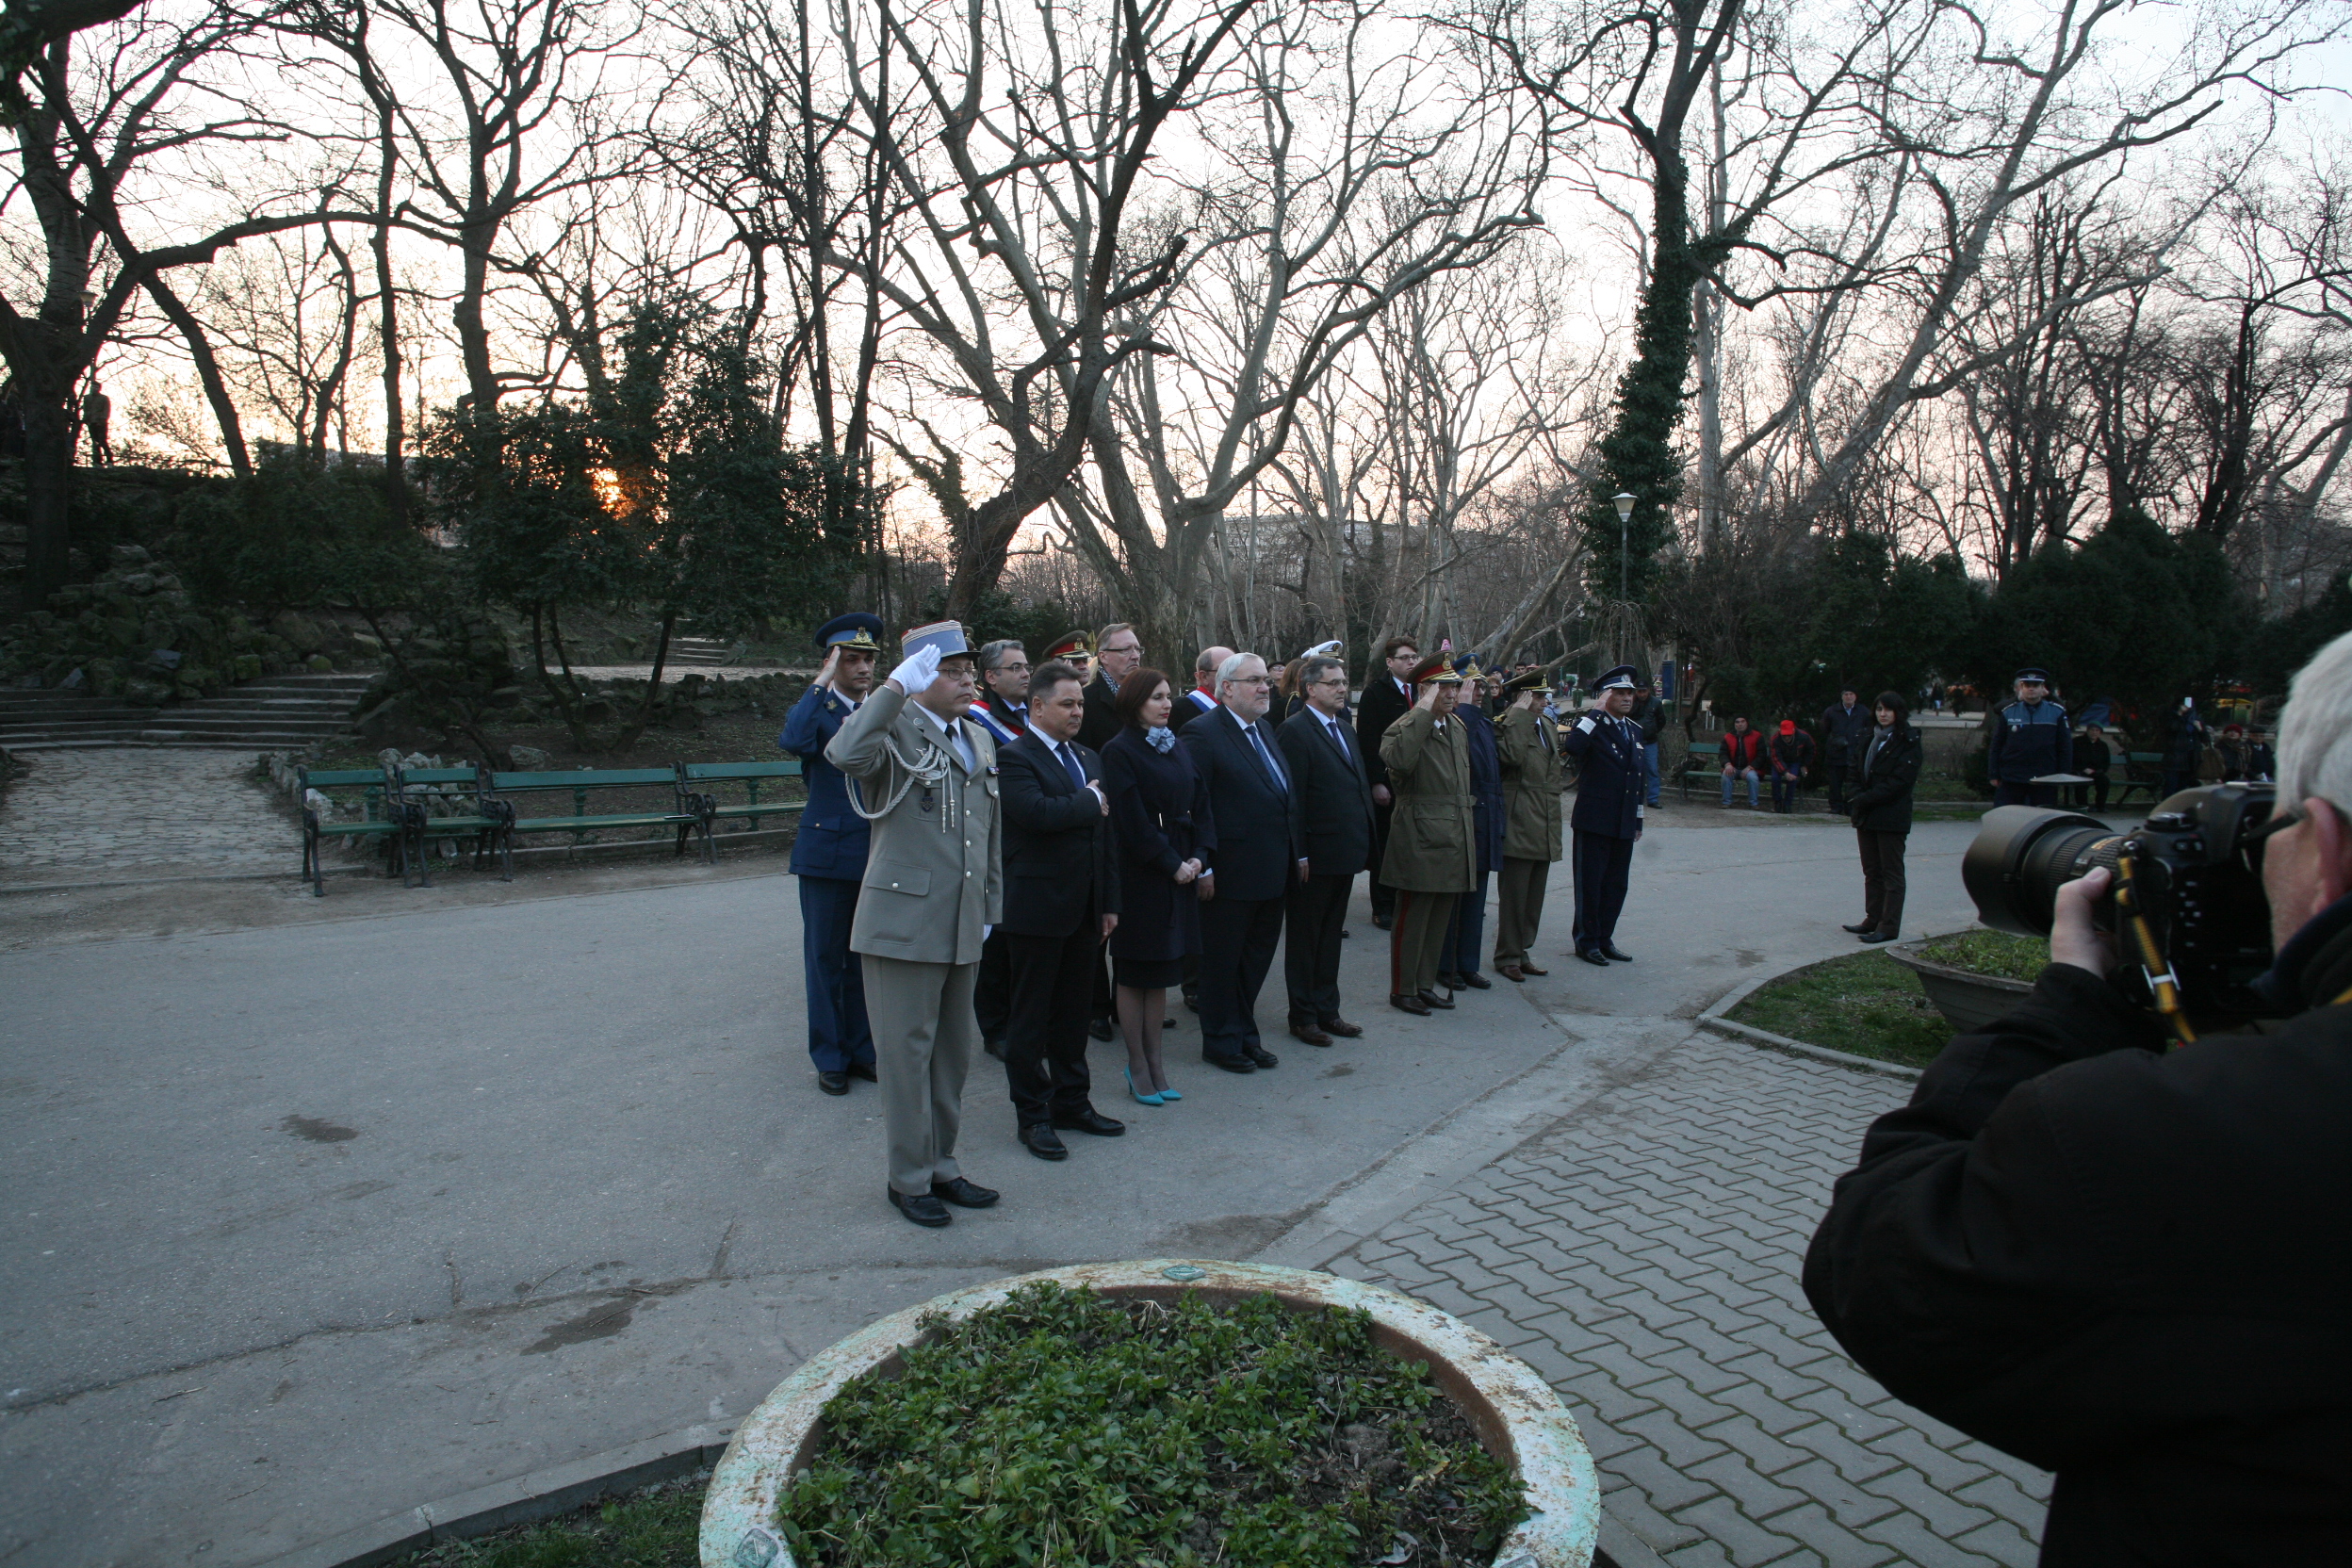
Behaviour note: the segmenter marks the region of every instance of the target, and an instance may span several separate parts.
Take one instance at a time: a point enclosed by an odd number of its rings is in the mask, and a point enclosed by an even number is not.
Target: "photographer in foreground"
[[[2261,856],[2278,956],[2257,988],[2284,1018],[2262,1033],[2216,1037],[2167,1053],[2165,1032],[2103,978],[2116,960],[2092,917],[2111,874],[2095,870],[2057,892],[2050,966],[2008,1018],[1953,1040],[1925,1072],[1908,1107],[1878,1119],[1809,1250],[1803,1282],[1815,1310],[1852,1356],[1900,1397],[2001,1449],[2057,1473],[2040,1560],[2048,1568],[2115,1564],[2292,1564],[2352,1561],[2352,635],[2330,644],[2298,675],[2279,729],[2279,794]]]

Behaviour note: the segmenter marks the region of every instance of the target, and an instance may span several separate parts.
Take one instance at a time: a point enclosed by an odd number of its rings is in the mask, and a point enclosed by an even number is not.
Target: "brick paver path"
[[[38,882],[83,881],[133,873],[195,874],[294,871],[300,866],[300,835],[250,779],[257,754],[253,750],[128,747],[41,750],[23,754],[27,770],[0,798],[0,879]]]
[[[1870,1119],[1907,1098],[1909,1084],[1783,1056],[1695,1032],[1621,1087],[1393,1223],[1329,1266],[1336,1272],[1401,1289],[1461,1315],[1543,1371],[1568,1399],[1600,1468],[1608,1511],[1677,1567],[1821,1564],[1850,1568],[1899,1562],[1923,1567],[2034,1563],[2049,1478],[1901,1404],[1844,1356],[1804,1301],[1798,1277],[1804,1249]]]

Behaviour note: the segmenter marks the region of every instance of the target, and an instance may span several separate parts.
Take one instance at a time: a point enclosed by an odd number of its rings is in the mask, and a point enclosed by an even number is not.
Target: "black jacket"
[[[1120,921],[1108,944],[1114,957],[1163,961],[1200,953],[1199,896],[1193,884],[1177,885],[1173,879],[1184,860],[1199,855],[1207,864],[1207,848],[1215,843],[1215,826],[1206,790],[1186,748],[1179,743],[1163,755],[1149,745],[1143,731],[1130,725],[1102,753],[1119,870]]]
[[[1014,935],[1066,937],[1083,921],[1120,910],[1112,830],[1094,792],[1080,789],[1044,738],[1031,732],[997,751],[1003,815],[1004,913],[998,927]],[[1089,781],[1102,779],[1101,760],[1081,743],[1072,746]]]
[[[1202,858],[1216,874],[1214,896],[1218,899],[1261,900],[1283,896],[1296,876],[1295,860],[1305,854],[1300,792],[1295,787],[1278,789],[1228,710],[1221,710],[1187,726],[1179,738],[1206,783],[1217,837]],[[1270,748],[1277,747],[1276,731],[1261,720],[1261,734]]]
[[[1839,703],[1831,703],[1821,715],[1824,759],[1832,765],[1841,765],[1851,761],[1860,742],[1873,728],[1873,710],[1870,703],[1859,701],[1851,710]]]
[[[1300,799],[1305,844],[1314,875],[1354,875],[1370,864],[1374,820],[1369,780],[1356,737],[1344,713],[1337,722],[1346,749],[1335,742],[1321,714],[1308,710],[1284,720],[1276,737]]]
[[[1103,676],[1098,671],[1083,689],[1084,713],[1078,742],[1098,753],[1124,726],[1116,710],[1117,694]]]
[[[1855,744],[1846,767],[1849,811],[1854,826],[1862,831],[1908,832],[1913,825],[1914,792],[1923,760],[1923,740],[1919,730],[1906,722],[1900,725],[1875,757],[1870,754],[1875,736],[1874,727]]]
[[[1356,728],[1360,750],[1365,760],[1370,784],[1380,786],[1388,785],[1387,770],[1380,756],[1380,740],[1388,728],[1413,706],[1413,697],[1402,693],[1383,663],[1371,671],[1356,710]]]
[[[1191,691],[1176,695],[1172,704],[1169,724],[1171,730],[1180,732],[1194,719],[1213,710],[1217,705],[1212,698],[1208,709],[1202,709]]]
[[[2044,1568],[2332,1563],[2352,1560],[2352,898],[2325,910],[2282,951],[2267,983],[2308,1010],[2266,1035],[2212,1038],[2165,1054],[2156,1025],[2087,971],[2052,965],[2007,1019],[1952,1041],[1924,1074],[1908,1107],[1877,1119],[1808,1251],[1803,1284],[1819,1315],[1855,1360],[1903,1401],[2057,1476],[2040,1559]]]

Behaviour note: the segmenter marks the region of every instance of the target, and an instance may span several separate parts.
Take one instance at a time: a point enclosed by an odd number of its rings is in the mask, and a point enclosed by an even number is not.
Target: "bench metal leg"
[[[302,876],[313,883],[315,897],[324,897],[322,857],[322,847],[318,839],[317,820],[312,812],[305,811],[303,840]]]

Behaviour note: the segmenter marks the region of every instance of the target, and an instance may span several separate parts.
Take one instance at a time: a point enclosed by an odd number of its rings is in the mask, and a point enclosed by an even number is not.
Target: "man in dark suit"
[[[1195,688],[1176,699],[1171,708],[1169,728],[1180,733],[1188,723],[1205,713],[1215,711],[1218,706],[1216,696],[1216,677],[1224,661],[1232,657],[1235,650],[1218,645],[1203,649],[1197,657],[1195,670]]]
[[[1412,708],[1415,694],[1410,678],[1421,659],[1413,638],[1391,637],[1381,647],[1382,667],[1370,672],[1356,714],[1357,747],[1366,765],[1375,808],[1375,833],[1372,856],[1371,900],[1375,924],[1385,931],[1391,927],[1395,903],[1394,890],[1380,880],[1379,869],[1384,857],[1392,822],[1393,801],[1379,742],[1389,727]]]
[[[1288,889],[1308,874],[1298,793],[1263,725],[1272,688],[1263,660],[1244,652],[1227,660],[1217,673],[1218,710],[1189,725],[1180,738],[1207,785],[1217,838],[1201,876],[1200,1012],[1204,1061],[1237,1074],[1276,1067],[1279,1058],[1263,1048],[1254,1015],[1256,1002],[1281,937]]]
[[[825,748],[872,689],[883,622],[870,613],[851,612],[825,623],[815,638],[827,654],[818,677],[789,714],[778,746],[801,758],[808,794],[792,851],[790,869],[797,880],[802,920],[808,1050],[824,1093],[847,1095],[852,1076],[876,1081],[875,1055],[858,959],[849,949],[851,930],[868,856],[870,830],[866,820],[851,807],[843,776],[824,758]]]
[[[1298,681],[1306,705],[1276,732],[1300,807],[1310,875],[1291,887],[1287,895],[1285,965],[1291,1034],[1312,1046],[1329,1046],[1333,1037],[1355,1037],[1364,1030],[1340,1016],[1338,980],[1342,932],[1355,875],[1369,863],[1373,844],[1374,808],[1366,768],[1348,715],[1349,686],[1345,666],[1337,658],[1312,654],[1301,662]]]
[[[1011,1000],[1004,1060],[1021,1144],[1040,1159],[1067,1158],[1057,1128],[1108,1136],[1124,1133],[1123,1124],[1098,1113],[1088,1099],[1086,1022],[1095,970],[1101,968],[1102,946],[1117,923],[1119,899],[1099,756],[1076,741],[1085,714],[1084,690],[1074,667],[1050,661],[1034,672],[1029,692],[1029,732],[998,754],[1003,819],[1004,914],[999,927],[1010,960]]]
[[[1119,684],[1143,662],[1143,647],[1133,625],[1114,622],[1101,629],[1095,639],[1095,675],[1086,685],[1085,705],[1086,716],[1078,739],[1098,751],[1125,726],[1115,709]]]

